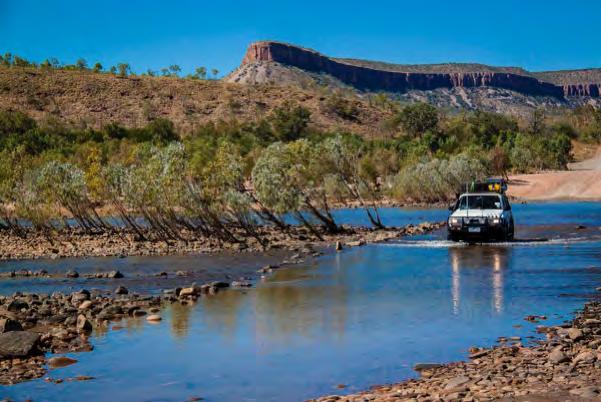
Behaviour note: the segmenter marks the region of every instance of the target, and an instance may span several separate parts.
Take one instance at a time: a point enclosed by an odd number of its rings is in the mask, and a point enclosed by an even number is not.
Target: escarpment
[[[408,66],[407,71],[403,71],[404,66],[390,65],[386,69],[386,63],[363,62],[349,59],[334,59],[313,50],[275,41],[258,41],[250,44],[242,62],[242,66],[260,63],[275,63],[300,69],[307,72],[327,74],[345,84],[363,91],[385,91],[390,92],[427,91],[445,88],[471,88],[488,87],[504,89],[530,96],[552,97],[560,100],[566,97],[600,97],[601,83],[587,82],[574,82],[573,78],[568,82],[564,82],[564,71],[532,73],[519,68],[499,68],[473,64],[423,65],[423,72],[415,71],[417,66]],[[556,77],[558,80],[547,80],[543,77]]]

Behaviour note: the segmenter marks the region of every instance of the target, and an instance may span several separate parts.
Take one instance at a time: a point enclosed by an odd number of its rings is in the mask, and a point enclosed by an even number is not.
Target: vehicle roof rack
[[[464,188],[466,193],[485,192],[493,192],[501,194],[505,193],[507,189],[507,183],[504,179],[500,178],[489,178],[483,181],[473,181],[470,183],[465,183]]]

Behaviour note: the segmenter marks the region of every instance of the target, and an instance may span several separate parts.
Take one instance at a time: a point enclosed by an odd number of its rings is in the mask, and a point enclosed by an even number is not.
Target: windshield
[[[466,209],[501,209],[501,201],[499,196],[493,195],[469,195],[461,198],[459,202],[459,209],[465,210]]]

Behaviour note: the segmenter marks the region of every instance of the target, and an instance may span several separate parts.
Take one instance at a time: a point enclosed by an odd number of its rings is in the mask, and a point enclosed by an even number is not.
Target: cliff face
[[[591,83],[586,83],[582,84],[571,84],[563,85],[564,92],[566,96],[575,97],[599,97],[601,93],[601,84]]]
[[[564,88],[550,83],[540,81],[533,77],[504,72],[428,73],[403,72],[380,70],[348,64],[334,60],[314,51],[278,42],[264,41],[251,43],[243,60],[243,65],[255,62],[276,62],[316,73],[327,73],[347,84],[361,90],[378,90],[394,92],[406,92],[412,90],[432,90],[440,88],[448,88],[461,87],[466,88],[487,86],[506,89],[533,96],[551,96],[557,98],[564,98]]]

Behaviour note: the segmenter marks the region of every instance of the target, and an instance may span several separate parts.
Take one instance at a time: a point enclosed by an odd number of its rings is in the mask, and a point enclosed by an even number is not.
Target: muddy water
[[[356,391],[374,384],[396,381],[414,375],[410,367],[417,362],[443,362],[464,358],[469,345],[492,345],[498,336],[522,336],[525,343],[536,325],[522,320],[527,314],[546,315],[548,324],[561,322],[586,299],[594,296],[594,288],[601,284],[601,205],[590,203],[515,205],[519,243],[469,246],[443,241],[443,233],[395,242],[350,249],[338,254],[329,254],[301,266],[278,271],[249,290],[230,290],[200,301],[193,307],[174,305],[165,310],[163,322],[152,326],[140,318],[116,323],[123,328],[94,334],[94,352],[69,355],[80,361],[75,365],[50,371],[52,378],[65,378],[83,374],[96,377],[93,381],[52,384],[39,380],[3,388],[2,395],[21,400],[97,400],[180,401],[195,396],[211,401],[296,401],[324,394]],[[169,265],[194,266],[194,260],[181,261],[175,256],[160,262],[118,259],[122,272],[127,272],[129,261],[137,271],[160,270]],[[420,210],[398,213],[387,210],[388,219],[403,222],[441,219],[446,211]],[[361,218],[355,210],[342,212],[341,217],[352,223]],[[9,289],[30,286],[25,282],[13,281]],[[248,262],[226,260],[233,268]],[[195,265],[211,267],[209,259]],[[69,263],[85,265],[83,260]],[[118,263],[109,259],[102,264]],[[0,269],[10,269],[9,263]]]

